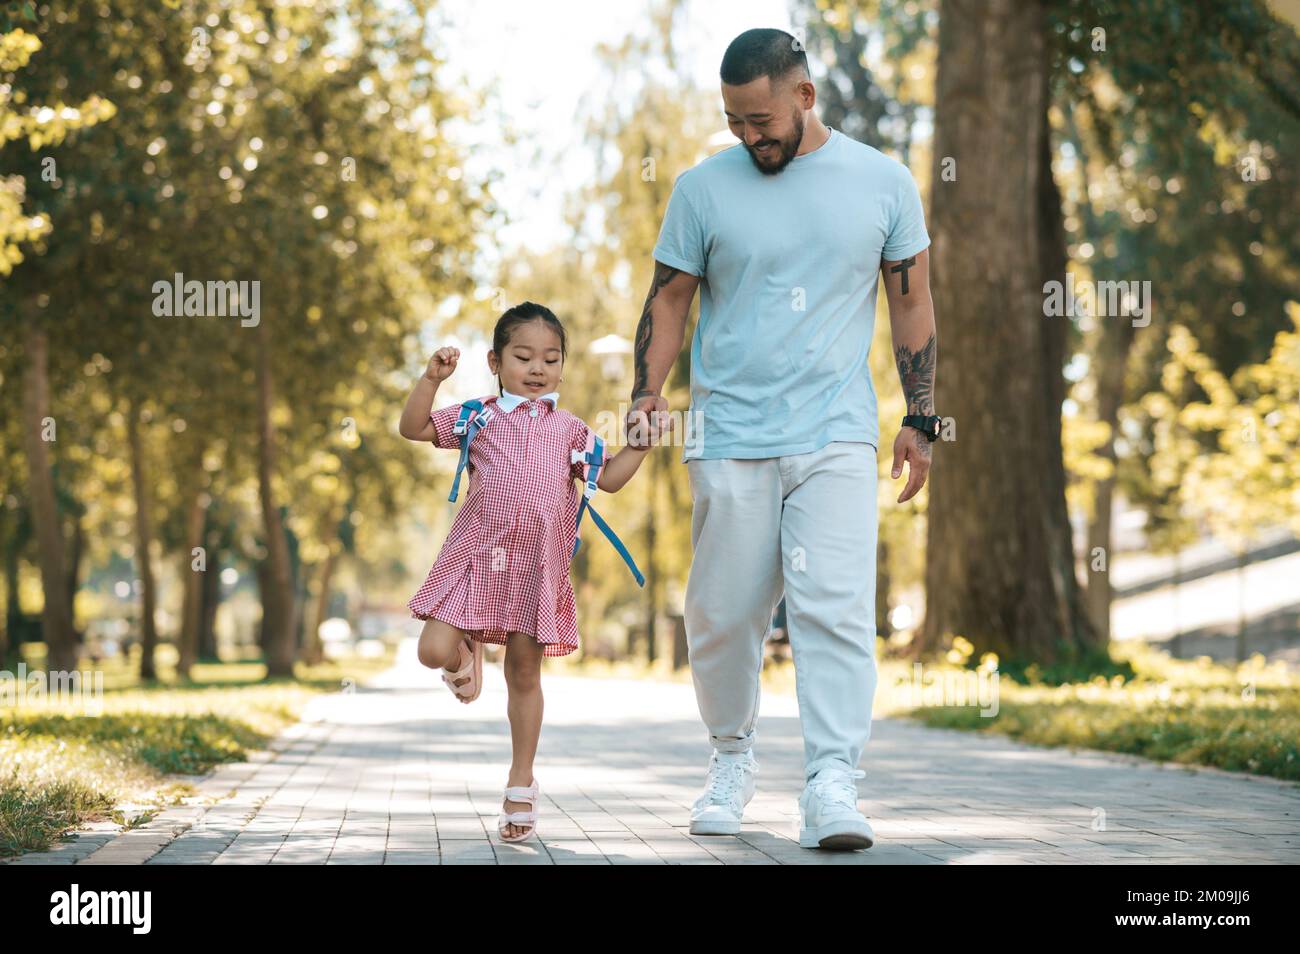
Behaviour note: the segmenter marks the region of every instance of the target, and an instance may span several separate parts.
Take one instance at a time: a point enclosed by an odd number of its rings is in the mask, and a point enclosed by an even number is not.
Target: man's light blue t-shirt
[[[653,255],[657,261],[700,277],[700,315],[691,345],[691,406],[686,417],[683,461],[695,458],[760,458],[811,452],[834,440],[879,443],[877,403],[868,365],[881,261],[906,259],[929,247],[919,192],[906,166],[832,128],[829,139],[815,151],[794,158],[781,172],[769,176],[758,171],[742,144],[727,148],[677,176]]]

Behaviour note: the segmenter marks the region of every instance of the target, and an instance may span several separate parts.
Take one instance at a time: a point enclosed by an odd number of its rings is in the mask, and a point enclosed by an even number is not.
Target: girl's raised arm
[[[439,384],[454,372],[460,353],[456,347],[444,347],[435,352],[431,357],[424,373],[417,382],[408,398],[400,419],[398,429],[402,437],[417,442],[427,442],[435,439],[436,433],[430,414]]]

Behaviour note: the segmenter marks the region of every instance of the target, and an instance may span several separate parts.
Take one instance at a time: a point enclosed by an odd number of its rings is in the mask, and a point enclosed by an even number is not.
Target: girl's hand
[[[653,394],[646,394],[634,401],[624,423],[624,430],[627,446],[639,450],[645,450],[659,443],[660,438],[673,430],[673,421],[668,409],[667,399],[661,395]]]
[[[434,382],[440,382],[451,376],[455,369],[460,355],[459,349],[451,346],[440,349],[433,354],[428,363],[424,376]]]

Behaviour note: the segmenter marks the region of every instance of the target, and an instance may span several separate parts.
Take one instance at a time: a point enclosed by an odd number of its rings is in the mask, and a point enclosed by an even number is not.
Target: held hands
[[[425,370],[424,377],[436,383],[440,382],[450,377],[456,368],[460,353],[458,348],[448,346],[441,348],[432,355]]]
[[[900,429],[894,445],[894,456],[891,475],[895,480],[901,475],[904,461],[909,464],[909,473],[906,485],[896,501],[900,503],[913,497],[925,483],[931,463],[931,449],[929,440],[918,430],[909,426],[905,426]]]
[[[657,443],[660,436],[672,431],[674,424],[668,409],[667,399],[660,395],[646,394],[635,400],[625,420],[624,425],[627,446],[636,449],[647,449]]]

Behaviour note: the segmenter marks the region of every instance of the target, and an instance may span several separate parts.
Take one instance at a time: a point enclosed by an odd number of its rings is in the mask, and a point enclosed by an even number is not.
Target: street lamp
[[[624,369],[624,358],[632,353],[632,342],[616,334],[608,334],[592,342],[589,348],[590,352],[600,359],[602,375],[608,383],[613,384],[623,377]]]

